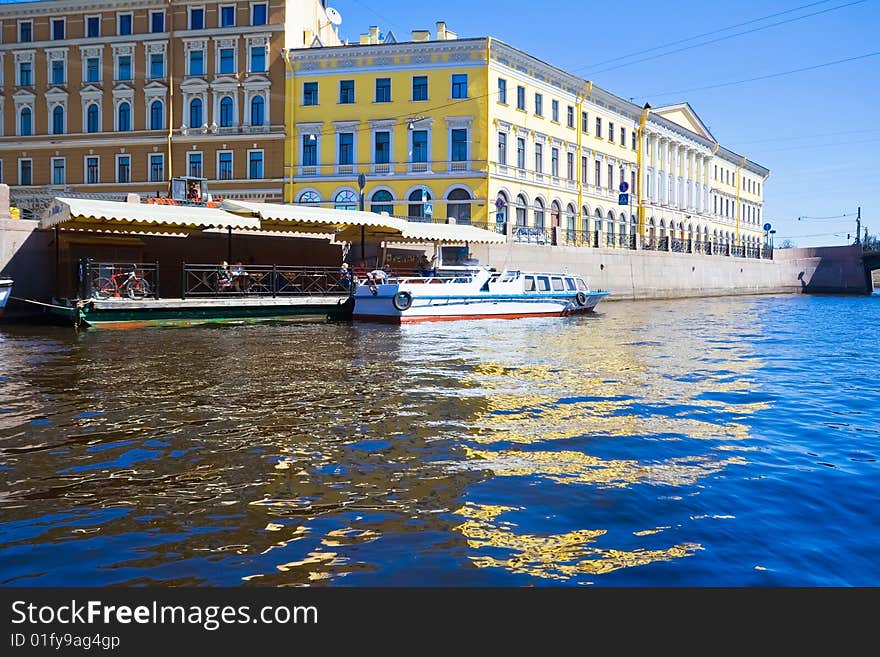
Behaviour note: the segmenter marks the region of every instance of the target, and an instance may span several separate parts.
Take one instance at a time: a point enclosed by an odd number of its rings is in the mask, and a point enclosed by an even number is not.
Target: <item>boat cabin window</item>
[[[540,276],[537,278],[538,286],[538,290],[542,292],[549,291],[550,289],[550,282],[549,277],[545,276]]]
[[[554,291],[563,291],[564,289],[563,282],[562,278],[558,277],[552,277],[552,287]]]
[[[588,291],[588,287],[581,277],[576,279],[577,283],[577,286],[578,290],[583,291]]]
[[[534,292],[536,288],[535,285],[535,278],[532,276],[526,276],[524,282],[524,292]]]
[[[576,285],[574,279],[570,278],[566,278],[565,280],[566,290],[573,291],[576,289]]]

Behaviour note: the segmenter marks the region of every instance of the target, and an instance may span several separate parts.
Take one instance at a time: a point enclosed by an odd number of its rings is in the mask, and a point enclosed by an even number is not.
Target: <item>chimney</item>
[[[417,42],[422,42],[430,40],[430,30],[412,30],[412,41]]]
[[[437,37],[436,37],[438,41],[446,41],[446,23],[443,21],[439,21],[436,23]]]
[[[370,26],[369,31],[369,44],[379,44],[379,30],[378,26]]]

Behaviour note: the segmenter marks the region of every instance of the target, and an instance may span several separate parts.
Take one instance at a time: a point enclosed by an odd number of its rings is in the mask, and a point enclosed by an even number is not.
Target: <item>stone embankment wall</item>
[[[870,274],[865,270],[861,255],[861,246],[840,246],[838,247],[821,247],[786,249],[777,250],[774,257],[786,271],[786,276],[790,281],[792,274],[804,293],[859,294],[869,294],[872,289]]]

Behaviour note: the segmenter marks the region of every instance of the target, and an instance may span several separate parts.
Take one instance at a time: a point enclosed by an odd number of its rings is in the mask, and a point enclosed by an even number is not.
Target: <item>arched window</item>
[[[425,219],[424,206],[424,200],[428,201],[432,200],[432,196],[426,188],[413,190],[408,197],[409,202],[408,209],[408,217],[412,219]],[[423,200],[423,189],[425,194]]]
[[[594,230],[597,236],[602,232],[602,217],[601,210],[597,208],[595,211]]]
[[[458,224],[469,224],[471,220],[471,195],[467,190],[460,188],[456,188],[449,193],[447,197],[447,216],[453,218]]]
[[[159,130],[163,128],[163,103],[159,100],[154,100],[150,106],[150,129],[155,130]]]
[[[613,212],[609,211],[607,218],[607,245],[612,246],[615,244],[615,217]]]
[[[231,97],[227,96],[220,100],[220,127],[231,127],[233,124],[233,102]]]
[[[518,226],[526,226],[526,209],[528,204],[525,196],[521,194],[517,196],[516,202],[515,213],[516,218],[515,225]]]
[[[195,98],[190,101],[189,122],[189,126],[192,128],[200,128],[203,124],[203,101],[199,98]]]
[[[568,231],[573,233],[576,229],[576,214],[575,207],[571,204],[569,204],[566,209],[566,221],[567,219],[566,227]]]
[[[264,101],[263,97],[258,95],[252,98],[251,103],[250,115],[251,117],[251,125],[256,126],[264,126]]]
[[[119,131],[131,131],[131,105],[127,102],[121,102],[118,108],[118,113],[117,122]]]
[[[315,205],[319,205],[321,201],[321,196],[314,191],[309,190],[302,193],[299,197],[298,203],[302,204]]]
[[[555,227],[559,226],[561,210],[561,207],[558,201],[553,201],[551,205],[551,226]]]
[[[543,229],[545,226],[545,207],[543,202],[540,198],[535,200],[534,219],[534,225],[538,228]]]
[[[589,230],[589,223],[590,211],[585,205],[582,209],[582,224],[581,229],[585,237]]]
[[[337,194],[334,200],[334,208],[340,210],[358,210],[358,196],[351,190],[343,190]]]
[[[393,196],[388,190],[379,190],[372,194],[370,211],[374,213],[380,213],[384,212],[389,215],[393,215]]]
[[[32,110],[28,107],[24,107],[20,112],[20,116],[19,131],[21,136],[28,136],[33,134],[32,115]]]
[[[97,133],[100,129],[99,108],[97,103],[91,103],[87,109],[87,132],[92,133]]]
[[[52,114],[52,134],[64,134],[64,109],[61,105],[54,107]]]

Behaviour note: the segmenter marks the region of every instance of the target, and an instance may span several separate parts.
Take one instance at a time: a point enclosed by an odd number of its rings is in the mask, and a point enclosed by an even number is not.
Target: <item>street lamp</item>
[[[772,253],[774,240],[774,236],[777,230],[773,229],[769,231],[770,237],[770,247]]]

